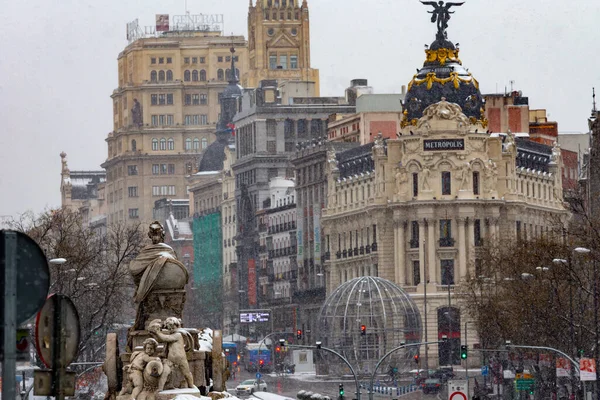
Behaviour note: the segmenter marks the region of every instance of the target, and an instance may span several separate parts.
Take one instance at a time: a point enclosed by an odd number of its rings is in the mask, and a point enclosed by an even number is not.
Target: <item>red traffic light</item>
[[[361,334],[362,336],[366,335],[366,325],[361,325],[360,330],[361,330]]]
[[[297,338],[298,340],[302,339],[302,330],[298,329],[297,332]]]
[[[281,348],[280,347],[276,347],[276,352],[280,352],[281,350]]]
[[[419,355],[415,355],[414,358],[415,363],[418,363],[419,361]]]
[[[259,360],[259,364],[262,365],[264,364],[264,360],[260,359],[262,360]]]

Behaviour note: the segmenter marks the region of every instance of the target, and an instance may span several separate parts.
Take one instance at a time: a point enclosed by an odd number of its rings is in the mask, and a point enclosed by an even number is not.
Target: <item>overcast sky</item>
[[[111,93],[117,86],[117,55],[126,45],[125,28],[128,21],[139,18],[141,25],[153,25],[155,13],[185,14],[185,0],[29,0],[4,2],[2,55],[0,59],[0,117],[4,125],[0,138],[0,215],[14,215],[29,210],[37,211],[60,205],[60,151],[67,152],[70,170],[98,170],[107,153],[104,140],[112,125]],[[514,88],[529,97],[531,108],[546,108],[561,132],[587,131],[587,119],[590,114],[592,86],[600,87],[600,54],[598,47],[600,32],[600,0],[467,0],[449,20],[449,40],[460,43],[462,62],[478,80],[483,93],[502,91],[514,80]],[[435,25],[430,22],[426,7],[415,0],[310,0],[312,66],[320,69],[322,96],[340,96],[353,78],[367,78],[377,93],[400,92],[424,61],[424,44],[434,40]],[[226,33],[247,35],[247,0],[186,0],[191,14],[224,14]]]

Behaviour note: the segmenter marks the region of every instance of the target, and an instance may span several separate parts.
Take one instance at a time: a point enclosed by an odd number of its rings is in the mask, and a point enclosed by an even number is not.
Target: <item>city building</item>
[[[260,308],[261,300],[258,289],[258,284],[261,274],[266,273],[258,268],[258,250],[260,245],[256,213],[270,196],[269,182],[274,178],[294,178],[294,169],[291,160],[295,153],[297,143],[310,140],[316,143],[323,140],[326,134],[328,118],[332,114],[349,114],[355,112],[355,106],[348,105],[344,98],[328,97],[294,97],[287,93],[303,92],[298,87],[305,88],[308,83],[289,81],[279,86],[277,81],[261,81],[258,88],[245,91],[239,103],[239,108],[234,120],[236,131],[236,160],[232,167],[236,179],[237,219],[238,235],[236,239],[238,258],[238,279],[240,295],[240,309]],[[284,104],[279,99],[286,97],[292,100]],[[299,267],[299,281],[305,272]],[[314,96],[314,88],[308,94]]]
[[[60,185],[61,199],[61,207],[80,213],[84,226],[91,226],[96,229],[105,230],[106,226],[106,219],[105,215],[106,205],[104,195],[104,190],[106,179],[106,172],[102,170],[100,171],[72,171],[68,168],[66,152],[60,153],[61,161],[61,181]]]
[[[310,57],[310,27],[309,10],[306,0],[256,0],[253,6],[254,1],[250,0],[248,16],[248,64],[247,73],[242,75],[242,85],[247,88],[257,88],[262,80],[275,80],[282,82],[290,80],[294,81],[313,82],[315,95],[319,96],[319,70],[311,68]]]
[[[243,36],[222,36],[222,16],[198,15],[172,16],[168,28],[139,27],[136,21],[127,25],[129,43],[118,56],[118,86],[113,92],[114,128],[106,137],[108,156],[102,167],[106,169],[107,180],[105,192],[108,222],[131,221],[150,222],[155,199],[163,198],[179,199],[187,196],[186,176],[196,172],[204,151],[214,140],[214,134],[220,111],[221,94],[225,89],[231,76],[232,57],[238,61],[233,75],[238,76],[246,70],[247,44]],[[233,46],[235,55],[229,51]]]
[[[296,179],[296,222],[294,227],[297,233],[297,259],[296,263],[299,267],[300,275],[293,293],[292,303],[301,305],[296,311],[297,327],[304,332],[306,343],[314,343],[317,339],[317,321],[320,310],[325,300],[326,293],[325,289],[326,283],[324,264],[330,257],[325,246],[321,217],[321,210],[327,207],[328,180],[326,174],[328,157],[333,157],[338,152],[359,146],[358,142],[346,142],[314,141],[310,140],[298,143],[296,152],[291,161],[294,167]]]
[[[422,349],[421,357],[429,361],[427,366],[460,364],[459,344],[465,344],[463,327],[468,317],[462,314],[453,291],[456,283],[469,276],[479,276],[481,248],[484,243],[561,234],[569,215],[563,204],[562,170],[563,164],[560,148],[539,143],[509,132],[528,132],[529,113],[517,96],[492,99],[487,115],[494,120],[495,133],[489,132],[484,103],[477,81],[459,60],[457,47],[446,38],[445,30],[440,27],[436,39],[426,50],[426,61],[409,84],[403,107],[400,133],[394,140],[378,135],[373,142],[340,153],[328,159],[328,205],[322,212],[325,251],[332,256],[324,263],[328,295],[341,284],[359,276],[372,275],[392,281],[408,292],[419,307],[427,333],[423,340],[434,341],[447,334],[448,342]],[[469,347],[478,342],[476,331],[471,327],[468,333]],[[364,342],[383,340],[375,337]]]

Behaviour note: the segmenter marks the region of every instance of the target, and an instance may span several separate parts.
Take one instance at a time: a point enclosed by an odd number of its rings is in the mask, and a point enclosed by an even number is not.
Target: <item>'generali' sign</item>
[[[464,145],[464,139],[437,139],[433,140],[423,140],[424,151],[428,151],[455,150],[464,150],[465,146]]]

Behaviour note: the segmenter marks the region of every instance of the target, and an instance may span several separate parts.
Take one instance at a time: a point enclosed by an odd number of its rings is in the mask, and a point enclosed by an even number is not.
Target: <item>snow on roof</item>
[[[212,175],[220,173],[222,171],[203,171],[193,174],[196,176],[208,175]]]

